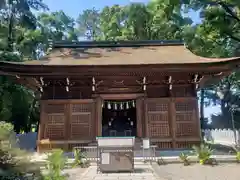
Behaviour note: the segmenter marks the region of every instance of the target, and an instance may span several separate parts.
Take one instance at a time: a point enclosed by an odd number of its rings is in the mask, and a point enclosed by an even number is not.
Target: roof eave
[[[141,71],[150,71],[175,72],[212,72],[210,71],[219,72],[225,72],[232,71],[240,67],[240,59],[236,59],[231,61],[225,62],[202,63],[182,64],[149,64],[127,65],[104,65],[100,66],[96,65],[87,65],[83,66],[71,65],[31,65],[21,64],[17,63],[17,64],[6,62],[0,62],[0,74],[5,75],[25,75],[48,74],[56,75],[60,76],[67,72],[72,72],[74,75],[80,72],[86,74],[92,72],[105,72],[106,69],[114,71],[124,68],[124,70]]]

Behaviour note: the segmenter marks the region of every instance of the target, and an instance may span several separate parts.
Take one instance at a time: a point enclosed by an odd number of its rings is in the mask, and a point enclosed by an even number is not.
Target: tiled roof
[[[198,56],[194,54],[183,45],[179,44],[180,45],[168,45],[131,47],[112,47],[88,48],[83,47],[69,48],[58,48],[54,49],[51,53],[40,60],[25,61],[23,64],[30,65],[60,65],[64,66],[73,65],[81,66],[88,65],[95,65],[99,66],[104,65],[136,65],[159,64],[184,64],[201,63],[205,63],[224,62],[239,59],[238,57],[228,58],[206,58]]]

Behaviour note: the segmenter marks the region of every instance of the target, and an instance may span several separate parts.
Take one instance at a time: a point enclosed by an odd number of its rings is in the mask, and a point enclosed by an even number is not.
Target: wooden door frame
[[[97,94],[93,95],[93,98],[96,99],[96,106],[95,108],[97,113],[96,120],[96,132],[97,136],[102,136],[102,111],[99,109],[102,109],[102,102],[105,100],[135,100],[137,103],[137,99],[144,97],[144,94],[142,93],[133,93],[131,94]],[[139,129],[141,132],[142,128],[142,120],[138,118],[141,117],[143,116],[141,115],[137,114],[142,112],[142,110],[141,109],[137,109],[138,107],[142,107],[143,106],[138,106],[136,105],[136,113],[137,131],[137,136],[139,133],[138,134]]]

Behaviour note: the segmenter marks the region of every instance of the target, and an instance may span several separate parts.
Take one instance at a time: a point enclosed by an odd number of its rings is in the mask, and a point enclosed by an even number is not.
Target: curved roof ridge
[[[231,60],[238,59],[240,59],[240,56],[226,57],[206,57],[198,55],[193,52],[189,49],[187,45],[184,44],[184,48],[192,54],[200,59],[203,59],[216,61],[217,60],[219,62]]]
[[[53,48],[101,48],[128,47],[134,47],[153,46],[180,46],[184,45],[184,42],[181,40],[136,40],[122,40],[120,41],[57,41],[53,42]]]

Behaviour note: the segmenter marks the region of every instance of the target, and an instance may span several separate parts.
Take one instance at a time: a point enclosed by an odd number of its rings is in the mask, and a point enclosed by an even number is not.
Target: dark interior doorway
[[[103,105],[102,116],[102,136],[136,136],[136,110],[135,101],[133,100],[124,100],[118,101],[106,100]]]

